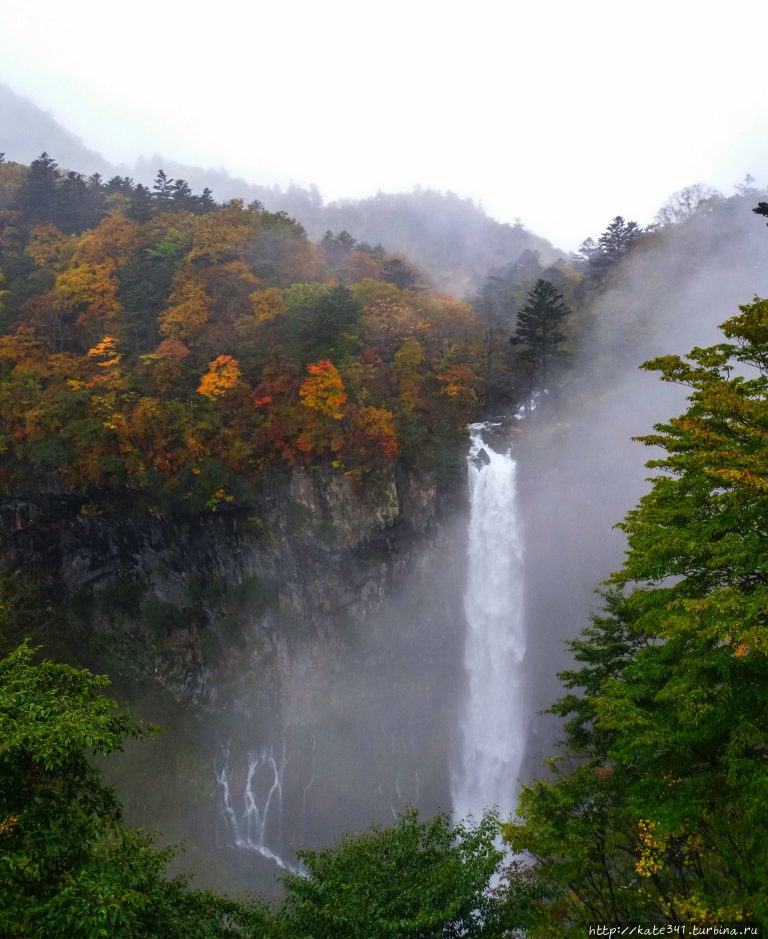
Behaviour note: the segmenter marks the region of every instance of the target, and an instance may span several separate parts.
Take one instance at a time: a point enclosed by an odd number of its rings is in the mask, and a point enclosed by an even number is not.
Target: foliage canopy
[[[109,683],[104,677],[48,661],[34,664],[32,650],[26,643],[0,662],[0,930],[4,936],[131,937],[220,937],[257,934],[263,911],[260,907],[189,889],[186,877],[167,878],[166,868],[175,850],[154,848],[148,835],[127,830],[122,823],[120,805],[113,790],[103,783],[89,756],[119,750],[125,735],[141,736],[146,731],[100,692]]]
[[[364,936],[374,939],[390,939],[395,936],[443,939],[462,936],[504,936],[504,904],[487,890],[503,856],[494,844],[499,824],[488,814],[476,825],[453,825],[447,815],[441,813],[428,820],[421,820],[415,810],[407,810],[389,827],[374,826],[362,835],[346,835],[335,848],[299,851],[307,875],[289,873],[283,877],[288,894],[277,919],[281,936],[320,939],[343,939]]]
[[[768,469],[768,301],[757,299],[721,326],[728,342],[694,350],[685,358],[666,355],[643,366],[690,389],[688,410],[639,440],[665,452],[647,464],[658,471],[649,491],[621,524],[629,540],[624,568],[613,576],[605,610],[571,647],[579,667],[561,674],[566,686],[583,692],[564,696],[552,710],[566,717],[567,751],[580,762],[569,771],[553,760],[554,779],[525,788],[521,800],[522,820],[505,828],[514,850],[527,850],[540,861],[535,873],[550,899],[539,907],[541,930],[547,922],[574,929],[588,922],[689,922],[705,925],[751,919],[768,921],[768,814],[768,642],[765,629],[768,612]]]

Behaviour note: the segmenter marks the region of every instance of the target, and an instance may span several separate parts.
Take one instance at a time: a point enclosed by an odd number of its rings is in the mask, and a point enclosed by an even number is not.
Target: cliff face
[[[48,589],[56,605],[69,610],[72,639],[109,650],[104,663],[157,678],[177,699],[200,706],[215,706],[224,688],[231,688],[246,660],[248,669],[316,642],[338,647],[346,630],[383,610],[410,571],[424,567],[435,552],[444,557],[450,535],[440,525],[461,504],[462,492],[439,496],[434,481],[405,472],[393,472],[361,484],[332,470],[295,468],[290,475],[264,487],[261,499],[243,511],[224,511],[180,522],[132,514],[120,507],[97,514],[75,496],[60,494],[18,495],[1,503],[2,537],[0,559],[6,573],[27,575],[42,589]]]
[[[461,672],[464,483],[459,475],[451,491],[440,491],[432,480],[399,470],[361,484],[329,469],[294,469],[289,476],[272,481],[246,512],[227,510],[177,523],[115,509],[96,514],[79,500],[59,494],[16,496],[2,504],[2,564],[6,572],[24,577],[61,612],[54,649],[73,649],[73,657],[116,678],[122,687],[155,685],[196,722],[198,771],[205,776],[216,765],[216,797],[226,819],[217,832],[220,846],[245,837],[233,829],[244,821],[255,755],[272,762],[286,814],[281,834],[261,833],[274,845],[322,840],[351,825],[366,825],[408,802],[432,809],[447,804],[451,733]],[[231,812],[223,811],[222,771],[226,776]],[[168,828],[168,820],[139,817],[137,822]],[[144,716],[167,727],[167,714],[153,712]],[[179,836],[191,837],[181,824]]]

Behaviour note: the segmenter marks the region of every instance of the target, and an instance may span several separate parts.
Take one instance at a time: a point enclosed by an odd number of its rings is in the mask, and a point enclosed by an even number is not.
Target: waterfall
[[[477,819],[485,808],[497,807],[503,816],[514,812],[526,736],[526,720],[523,705],[522,674],[525,645],[523,610],[523,553],[516,495],[516,463],[509,451],[497,453],[484,440],[497,425],[472,424],[468,467],[470,502],[467,585],[465,595],[466,633],[464,657],[467,687],[461,724],[461,750],[451,781],[454,815],[458,820],[471,814]]]
[[[285,860],[282,834],[283,788],[286,768],[289,761],[289,755],[284,745],[278,756],[271,745],[249,755],[240,799],[234,792],[234,776],[228,751],[224,755],[223,766],[213,768],[219,790],[222,815],[232,843],[236,847],[254,852],[278,865],[281,869],[297,871],[297,867]]]

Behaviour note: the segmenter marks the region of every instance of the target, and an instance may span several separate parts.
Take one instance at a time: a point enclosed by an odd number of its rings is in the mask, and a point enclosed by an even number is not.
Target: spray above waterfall
[[[525,643],[523,608],[523,551],[516,491],[516,463],[509,450],[497,453],[488,442],[497,424],[475,424],[470,427],[471,434],[468,461],[470,508],[467,561],[468,569],[465,598],[466,634],[464,658],[467,687],[461,722],[460,756],[452,776],[453,811],[457,819],[471,814],[478,817],[484,809],[496,806],[503,814],[514,810],[517,792],[517,779],[524,753],[527,722],[522,680]]]

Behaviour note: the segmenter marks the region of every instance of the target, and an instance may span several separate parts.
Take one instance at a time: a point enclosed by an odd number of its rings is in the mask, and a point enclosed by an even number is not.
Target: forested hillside
[[[0,84],[0,125],[5,131],[0,143],[8,159],[29,165],[43,150],[55,155],[61,168],[88,174],[99,172],[106,180],[119,174],[151,188],[159,166],[169,178],[182,179],[195,191],[212,190],[220,202],[241,198],[245,204],[256,201],[272,212],[285,211],[304,227],[312,241],[319,242],[327,231],[350,234],[359,242],[385,245],[388,251],[404,254],[425,271],[436,286],[460,298],[474,291],[489,269],[509,263],[525,250],[539,252],[547,265],[561,255],[549,242],[527,230],[519,220],[513,226],[491,219],[481,207],[450,192],[442,193],[427,189],[406,193],[380,193],[374,197],[326,203],[315,186],[258,184],[231,176],[225,170],[188,166],[169,156],[142,156],[133,167],[115,165],[88,148],[41,109]]]
[[[765,194],[745,182],[732,197],[696,186],[673,195],[648,230],[618,215],[566,260],[516,226],[494,229],[469,203],[427,192],[313,210],[312,232],[281,207],[230,199],[161,169],[147,186],[121,174],[84,176],[43,154],[28,165],[0,159],[0,484],[3,522],[0,595],[0,715],[0,930],[10,935],[327,936],[580,936],[592,924],[712,925],[768,921],[765,690],[768,304],[751,296],[765,280]],[[544,779],[530,769],[516,818],[452,823],[444,813],[424,822],[407,804],[414,792],[434,812],[444,795],[460,662],[461,577],[454,525],[465,509],[462,472],[469,421],[502,414],[519,451],[527,528],[527,610],[544,662],[528,654],[530,697],[536,702],[557,657],[545,641],[565,630],[571,660],[559,676],[565,691],[550,708],[566,738]],[[186,878],[166,876],[173,853],[126,829],[117,798],[89,757],[111,755],[144,730],[100,694],[106,682],[75,667],[38,662],[22,637],[33,636],[63,660],[113,665],[124,689],[150,685],[184,729],[166,766],[135,774],[128,760],[114,776],[139,783],[219,834],[191,847],[195,862],[236,846],[282,867],[283,898],[272,907],[190,890]],[[612,442],[635,435],[652,450],[650,487],[635,508],[614,506],[624,472]],[[651,430],[633,378],[642,359],[666,384],[682,385],[688,401]],[[617,569],[591,623],[579,620],[586,578],[589,531]],[[274,830],[251,830],[276,791],[289,807]],[[373,805],[386,823],[323,846]],[[713,335],[711,313],[739,282],[744,305],[719,313],[723,332]],[[519,857],[489,889],[503,859],[493,841],[500,830]],[[449,267],[468,295],[460,300],[433,285]],[[608,529],[626,510],[624,566]],[[265,765],[270,773],[261,814],[250,781]],[[318,809],[311,848],[298,848],[312,799]],[[286,829],[302,871],[283,858]],[[236,810],[236,780],[243,780],[246,811]],[[399,244],[376,237],[380,231],[399,231]]]
[[[7,162],[0,166],[2,237],[3,482],[8,488],[43,479],[99,497],[128,490],[141,495],[144,504],[159,510],[194,511],[243,497],[271,467],[326,461],[358,479],[399,458],[414,466],[434,466],[480,404],[483,327],[469,306],[430,289],[421,273],[402,257],[333,240],[314,245],[294,219],[237,201],[218,206],[208,191],[194,196],[187,184],[159,174],[152,190],[118,176],[109,182],[59,172],[53,160],[43,156],[28,168]]]

